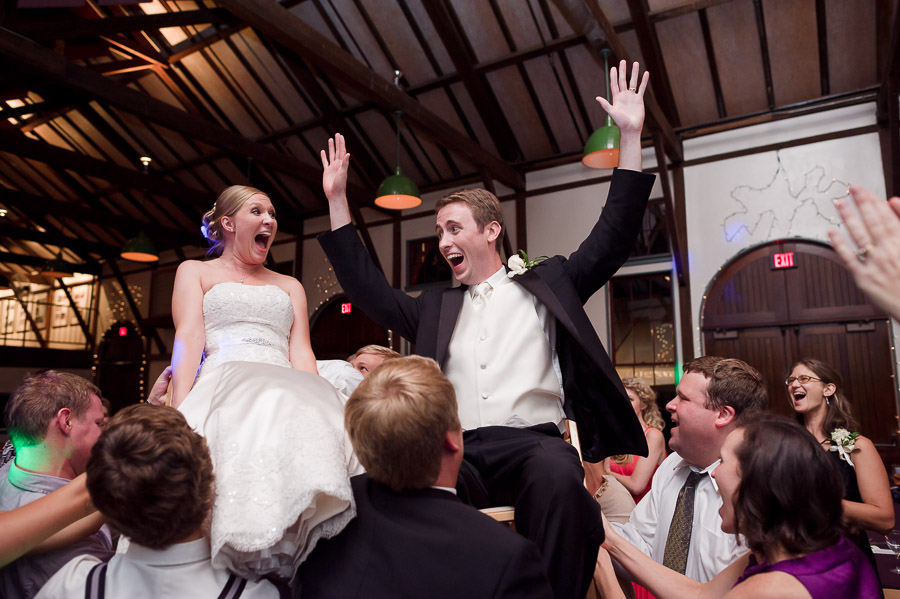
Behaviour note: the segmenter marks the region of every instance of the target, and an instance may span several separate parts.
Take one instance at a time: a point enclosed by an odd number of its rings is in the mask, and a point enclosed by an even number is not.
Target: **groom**
[[[585,459],[596,462],[612,454],[648,454],[644,437],[620,381],[582,306],[617,271],[632,249],[655,178],[641,173],[640,135],[644,116],[643,96],[648,77],[646,73],[638,86],[639,65],[635,64],[628,87],[624,62],[610,73],[613,104],[597,99],[621,129],[620,168],[614,172],[606,205],[590,235],[570,257],[553,256],[510,280],[498,254],[503,232],[502,212],[496,196],[484,190],[462,190],[438,201],[436,227],[441,251],[462,286],[442,291],[425,291],[415,299],[391,287],[373,264],[350,221],[345,191],[349,158],[340,135],[329,141],[329,156],[322,152],[324,189],[329,203],[332,230],[318,237],[346,294],[372,319],[415,343],[416,353],[436,359],[455,388],[464,435],[465,459],[457,483],[462,496],[478,508],[513,503],[517,531],[538,544],[556,598],[585,597],[603,533],[598,506],[583,487],[584,472],[574,449],[561,439],[562,418],[571,417],[578,423]]]

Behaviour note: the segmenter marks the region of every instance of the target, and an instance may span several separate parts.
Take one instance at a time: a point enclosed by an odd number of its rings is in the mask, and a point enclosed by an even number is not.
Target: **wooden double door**
[[[786,415],[792,414],[784,382],[790,364],[801,358],[817,358],[835,367],[841,374],[863,434],[871,438],[888,464],[900,462],[900,452],[897,448],[897,387],[894,376],[890,320],[861,293],[831,248],[815,242],[792,241],[766,245],[744,253],[723,269],[708,290],[701,319],[705,354],[741,358],[757,368],[767,380],[770,410]]]

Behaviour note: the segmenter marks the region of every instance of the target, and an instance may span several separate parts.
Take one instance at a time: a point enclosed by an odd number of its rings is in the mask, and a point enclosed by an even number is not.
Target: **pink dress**
[[[634,455],[630,464],[618,464],[614,461],[610,461],[610,471],[616,473],[626,476],[631,476],[639,459],[647,459]],[[635,595],[635,599],[656,599],[647,589],[634,582],[633,585]],[[638,494],[634,496],[635,503],[639,502],[650,490],[652,485],[652,474],[645,489]],[[647,431],[652,427],[647,426],[643,431],[646,437]]]

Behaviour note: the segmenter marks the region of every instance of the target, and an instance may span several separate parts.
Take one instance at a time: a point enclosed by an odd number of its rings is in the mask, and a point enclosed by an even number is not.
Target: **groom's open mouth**
[[[463,262],[464,258],[461,253],[451,253],[447,254],[446,258],[453,268],[457,267]]]
[[[262,252],[267,252],[268,250],[269,242],[271,238],[271,232],[263,232],[254,237],[254,241],[256,248]]]

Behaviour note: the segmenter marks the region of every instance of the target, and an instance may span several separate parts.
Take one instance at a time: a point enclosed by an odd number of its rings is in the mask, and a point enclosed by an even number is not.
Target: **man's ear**
[[[444,441],[443,448],[446,453],[455,454],[462,451],[463,444],[462,439],[462,434],[461,429],[457,431],[446,431]]]
[[[496,221],[492,221],[486,225],[485,230],[487,234],[487,239],[490,243],[494,243],[501,233],[502,231],[502,226]]]
[[[734,422],[736,415],[734,408],[726,405],[719,408],[716,415],[715,426],[720,428],[728,425]]]
[[[55,424],[62,434],[67,437],[70,436],[73,426],[73,414],[69,408],[62,408],[57,413],[54,420]]]

